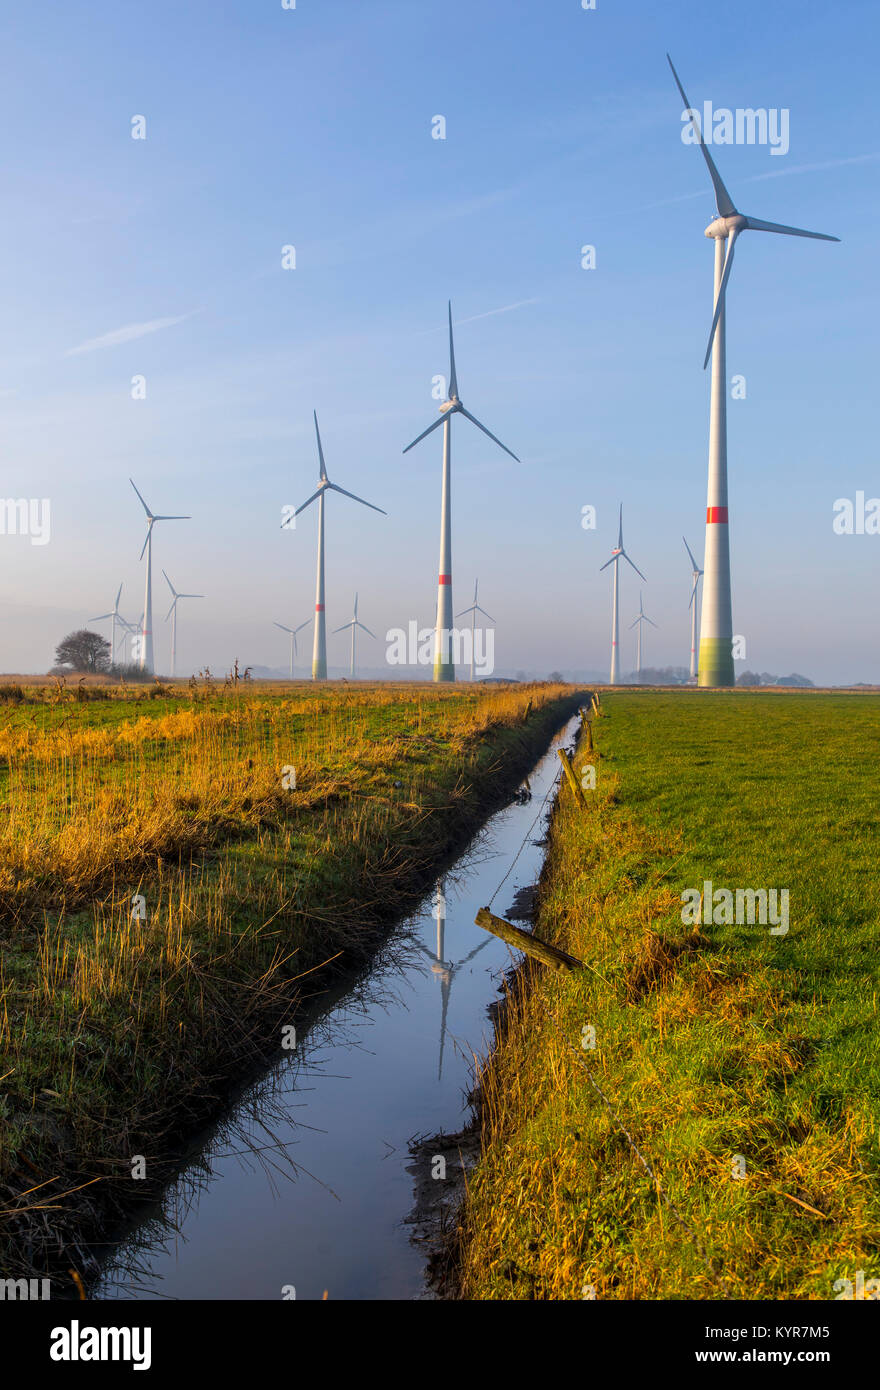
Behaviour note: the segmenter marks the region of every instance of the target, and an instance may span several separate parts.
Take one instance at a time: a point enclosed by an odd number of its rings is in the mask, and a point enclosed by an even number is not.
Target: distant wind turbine
[[[116,633],[117,623],[123,628],[128,630],[129,626],[122,617],[118,607],[123,587],[121,582],[115,601],[113,609],[109,612],[87,621],[93,623],[109,619],[111,620],[111,664],[116,664],[117,648]]]
[[[181,593],[175,590],[163,568],[163,574],[173,597],[172,602],[165,620],[172,619],[171,640],[171,677],[176,676],[176,645],[177,623],[177,605],[179,600],[185,598],[203,598],[205,595]]]
[[[619,559],[624,558],[644,581],[645,577],[634,564],[624,550],[622,530],[622,503],[619,514],[619,533],[617,546],[613,549],[611,558],[600,567],[600,572],[610,565],[614,565],[612,592],[612,640],[610,682],[613,685],[618,683],[619,619]]]
[[[176,519],[192,519],[187,516],[153,515],[144,499],[130,477],[131,484],[141,502],[148,519],[147,535],[141,552],[140,559],[147,553],[147,563],[145,587],[145,602],[141,637],[140,668],[151,673],[154,671],[152,621],[152,592],[151,587],[152,565],[152,532],[154,524],[158,521]]]
[[[697,675],[696,656],[696,639],[698,620],[697,612],[699,603],[698,596],[699,581],[703,574],[703,570],[699,568],[685,538],[682,537],[684,543],[692,565],[692,572],[693,584],[689,606],[692,610],[691,651],[690,662],[690,675],[692,679]]]
[[[717,216],[706,229],[705,236],[715,241],[714,282],[714,312],[703,369],[712,355],[709,462],[704,586],[698,669],[700,686],[734,686],[735,680],[732,647],[733,632],[730,572],[727,455],[725,308],[726,291],[733,263],[736,240],[743,231],[752,230],[837,242],[836,237],[756,219],[738,212],[708,150],[695,111],[689,103],[669,54],[667,59],[704,157],[715,193]]]
[[[294,680],[295,665],[295,661],[297,653],[297,643],[296,639],[299,632],[309,625],[312,619],[308,619],[295,629],[291,629],[282,624],[275,622],[274,625],[290,635],[290,679]]]
[[[477,601],[478,591],[478,579],[475,579],[474,601],[471,607],[456,615],[456,621],[461,617],[471,613],[472,619],[472,629],[470,678],[472,683],[475,678],[475,648],[474,643],[476,614],[479,612],[491,622],[496,622],[488,613],[479,606]]]
[[[350,622],[334,630],[334,635],[345,630],[351,629],[350,677],[354,680],[356,673],[356,633],[359,628],[375,639],[375,634],[358,620],[358,595],[355,593],[353,617]]]
[[[478,420],[464,408],[459,398],[454,353],[451,300],[448,305],[450,368],[447,399],[440,407],[441,418],[433,423],[404,449],[405,454],[440,425],[444,426],[439,578],[435,638],[434,681],[455,681],[455,668],[450,645],[453,624],[451,528],[451,421],[453,414],[460,413],[498,445],[516,461],[521,461]]]
[[[630,630],[634,627],[638,626],[637,640],[637,677],[640,678],[642,669],[642,627],[645,622],[656,628],[657,626],[644,612],[642,602],[642,595],[640,590],[640,601],[639,614],[635,621],[630,626]]]
[[[314,640],[312,674],[314,680],[327,679],[326,652],[324,528],[324,507],[326,492],[335,491],[385,515],[386,511],[328,481],[316,411],[314,417],[320,467],[320,477],[317,491],[294,512],[293,520],[317,499],[319,503],[318,544]],[[287,520],[282,525],[288,525]]]

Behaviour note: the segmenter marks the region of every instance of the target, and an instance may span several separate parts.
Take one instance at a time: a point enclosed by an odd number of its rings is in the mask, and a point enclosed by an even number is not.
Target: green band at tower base
[[[315,680],[322,680],[327,679],[327,670],[325,662],[313,662],[312,677]]]
[[[701,639],[699,651],[698,681],[699,687],[731,687],[735,685],[734,664],[732,654],[732,639],[713,639]]]
[[[455,675],[455,667],[452,662],[435,661],[433,679],[436,682],[454,682],[456,678]]]

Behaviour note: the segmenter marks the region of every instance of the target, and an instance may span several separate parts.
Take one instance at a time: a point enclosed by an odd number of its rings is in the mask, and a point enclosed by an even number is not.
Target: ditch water
[[[425,1258],[407,1221],[415,1203],[411,1138],[455,1132],[467,1124],[475,1055],[491,1046],[492,1026],[486,1009],[496,999],[503,974],[520,955],[474,924],[475,912],[488,903],[539,815],[494,906],[499,915],[508,915],[517,889],[535,884],[540,871],[547,814],[538,812],[560,769],[557,747],[572,741],[578,722],[573,718],[530,773],[531,800],[499,810],[427,896],[421,910],[398,927],[362,979],[346,985],[297,1036],[297,1047],[239,1095],[226,1117],[206,1133],[161,1202],[111,1251],[92,1299],[283,1299],[411,1299],[423,1296]]]

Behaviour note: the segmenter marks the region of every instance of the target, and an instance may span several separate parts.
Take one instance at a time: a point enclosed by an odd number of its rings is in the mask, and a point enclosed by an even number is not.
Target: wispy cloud
[[[466,324],[489,317],[505,313],[539,302],[538,298],[530,298],[525,300],[519,301],[456,321],[456,325]]]
[[[95,338],[90,339],[67,351],[65,356],[78,355],[131,342],[180,323],[193,316],[191,312],[183,315],[161,318],[127,325]]]
[[[774,170],[750,177],[746,182],[752,182],[775,178],[788,175],[825,170],[877,161],[880,157],[880,152],[859,155],[821,162],[779,168]]]

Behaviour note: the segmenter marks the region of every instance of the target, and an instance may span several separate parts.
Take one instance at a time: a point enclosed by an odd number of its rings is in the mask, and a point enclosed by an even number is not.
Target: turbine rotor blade
[[[277,622],[274,622],[273,625],[293,636],[293,630]]]
[[[747,216],[745,220],[748,229],[795,236],[812,239],[820,239],[840,243],[840,238],[829,235],[792,227],[787,225],[763,221]]]
[[[176,591],[165,571],[163,568],[162,573],[165,578],[172,595],[176,595]]]
[[[117,594],[114,606],[114,611],[118,610],[118,606],[122,591],[124,585],[121,583]]]
[[[476,611],[480,613],[492,622],[494,623],[496,620],[478,605],[475,605]]]
[[[340,493],[362,504],[387,516],[385,510],[367,502],[363,499],[332,483],[328,483],[327,487]]]
[[[614,555],[606,562],[600,568],[600,572],[618,560],[621,552]]]
[[[176,605],[177,600],[176,596],[166,615],[165,621],[168,621]]]
[[[723,273],[715,305],[708,343],[703,365],[704,371],[707,366],[711,356],[718,322],[725,305],[726,291],[733,263],[735,245],[738,234],[737,228],[729,233],[729,238]]]
[[[698,568],[696,561],[684,536],[681,536],[695,572]]]
[[[191,516],[167,515],[157,515],[152,518],[155,521],[174,519],[192,519]]]
[[[152,518],[151,523],[146,536],[142,550],[139,557],[139,560],[142,559],[145,552],[150,541],[152,524]]]
[[[296,629],[292,631],[296,634],[311,623],[312,619],[310,618],[303,623]]]
[[[322,446],[316,411],[313,411],[319,456],[320,468],[320,476],[321,480],[327,480],[327,475]]]
[[[152,515],[145,501],[131,478],[130,477],[130,482],[143,506],[149,519]]]
[[[521,460],[484,426],[484,425],[465,409],[461,407],[460,412],[477,427],[500,447],[517,462],[521,462]]]
[[[691,123],[699,137],[700,147],[711,177],[716,197],[716,207],[720,216],[725,217],[736,215],[737,211],[706,146],[700,125],[695,116],[695,112],[689,102],[669,54],[667,52],[667,58],[677,86],[690,117]]]
[[[457,398],[457,379],[455,362],[451,308],[451,299],[448,304],[449,330],[450,363],[449,398]]]
[[[309,505],[322,495],[325,488],[321,487],[304,503],[294,512],[293,516],[295,517],[305,510]],[[292,518],[288,518],[288,520],[282,523],[280,529],[284,529]]]
[[[403,451],[404,454],[410,450],[434,430],[444,423],[446,418],[448,418],[448,412],[431,425],[412,441]]]
[[[375,634],[365,625],[359,621],[355,623],[355,626],[359,627],[370,635],[375,641]]]
[[[621,554],[641,578],[647,582],[646,578],[626,553],[625,551],[621,551]]]
[[[102,621],[106,619],[111,618],[118,615],[114,613],[108,613],[86,620],[89,622],[93,622]]]

